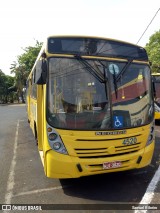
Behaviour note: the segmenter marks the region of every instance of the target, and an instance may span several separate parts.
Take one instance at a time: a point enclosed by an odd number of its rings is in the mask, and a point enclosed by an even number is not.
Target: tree
[[[12,74],[13,72],[15,73],[15,77],[14,84],[12,87],[14,89],[16,89],[17,93],[17,98],[19,103],[19,98],[20,96],[23,104],[25,101],[24,102],[23,89],[25,85],[25,84],[28,74],[25,69],[25,66],[20,66],[22,65],[17,66],[16,62],[14,65],[14,70],[13,68]]]
[[[149,58],[149,59],[151,62],[152,73],[153,72],[160,72],[160,30],[158,31],[151,36],[149,40],[149,43],[147,43],[145,48],[146,48]]]
[[[42,46],[42,43],[37,41],[36,42],[35,46],[30,46],[23,49],[24,51],[25,52],[21,55],[17,57],[17,62],[14,61],[11,68],[11,73],[14,73],[15,75],[15,81],[14,85],[17,89],[18,98],[19,97],[21,97],[22,101],[23,102],[24,102],[23,91],[24,86],[28,76],[35,62],[40,50]]]
[[[13,103],[15,98],[15,92],[14,91],[10,91],[9,89],[14,83],[14,77],[7,75],[6,76],[5,83],[7,90],[7,95],[6,102],[10,102]]]
[[[3,70],[0,70],[0,102],[3,103],[7,103],[8,101],[13,102],[13,93],[8,90],[8,88],[12,86],[14,82],[14,77],[6,75],[1,71]]]
[[[36,43],[34,47],[30,46],[23,49],[24,51],[24,53],[22,55],[18,56],[18,62],[20,66],[24,66],[25,69],[28,74],[29,74],[29,73],[31,70],[34,64],[39,53],[42,46],[42,42],[40,42],[36,41]]]
[[[3,101],[3,95],[5,92],[5,82],[4,84],[5,80],[5,75],[2,71],[1,69],[0,71],[0,103],[4,102]]]

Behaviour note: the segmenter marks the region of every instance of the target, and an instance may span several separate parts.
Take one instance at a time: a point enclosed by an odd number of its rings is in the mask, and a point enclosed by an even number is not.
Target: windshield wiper
[[[113,73],[114,71],[113,76],[113,81],[115,93],[116,99],[118,98],[118,89],[117,84],[116,73],[114,65],[113,67]]]
[[[102,74],[100,73],[83,58],[79,55],[75,55],[74,57],[84,66],[85,64],[85,67],[90,73],[91,74],[100,82],[102,83],[106,83],[106,80]]]
[[[116,76],[116,81],[117,83],[123,74],[124,76],[125,71],[127,70],[131,63],[132,63],[133,59],[130,59],[130,61],[129,59],[127,63],[120,72],[121,73],[117,73],[119,74]]]

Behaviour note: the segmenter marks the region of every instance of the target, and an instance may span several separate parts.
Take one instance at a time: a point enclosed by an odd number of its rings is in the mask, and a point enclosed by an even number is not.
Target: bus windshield
[[[89,59],[83,58],[83,60],[75,58],[51,57],[53,58],[49,58],[49,65],[47,107],[47,122],[56,128],[64,129],[95,130],[105,130],[127,128],[135,127],[147,124],[153,119],[153,107],[151,91],[150,72],[148,65],[135,63],[126,61],[117,61],[94,59]]]

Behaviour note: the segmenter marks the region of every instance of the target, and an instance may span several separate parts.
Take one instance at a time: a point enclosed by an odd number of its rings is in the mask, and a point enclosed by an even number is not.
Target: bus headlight
[[[57,134],[53,133],[52,133],[48,135],[49,140],[53,141],[57,138]]]
[[[154,124],[152,124],[150,128],[150,133],[148,137],[148,139],[146,145],[147,146],[151,144],[155,139],[154,126]]]
[[[52,149],[53,150],[62,154],[64,154],[68,155],[68,153],[66,149],[64,144],[63,143],[61,138],[57,132],[56,132],[54,128],[50,127],[47,123],[47,131],[49,144]]]
[[[57,142],[53,143],[53,149],[55,150],[59,150],[61,146],[61,143],[60,142]]]

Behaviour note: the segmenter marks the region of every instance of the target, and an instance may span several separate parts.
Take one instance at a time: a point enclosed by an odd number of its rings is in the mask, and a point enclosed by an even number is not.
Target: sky
[[[139,45],[144,47],[149,41],[150,36],[160,29],[160,9],[160,0],[6,0],[0,2],[0,68],[6,75],[10,75],[10,69],[12,62],[17,61],[17,57],[22,54],[25,47],[31,46],[35,46],[37,40],[42,43],[48,35],[89,35],[110,38],[121,40],[136,44],[147,27],[149,24],[149,26],[144,35],[137,45]],[[158,12],[151,24],[150,23],[158,10]]]

